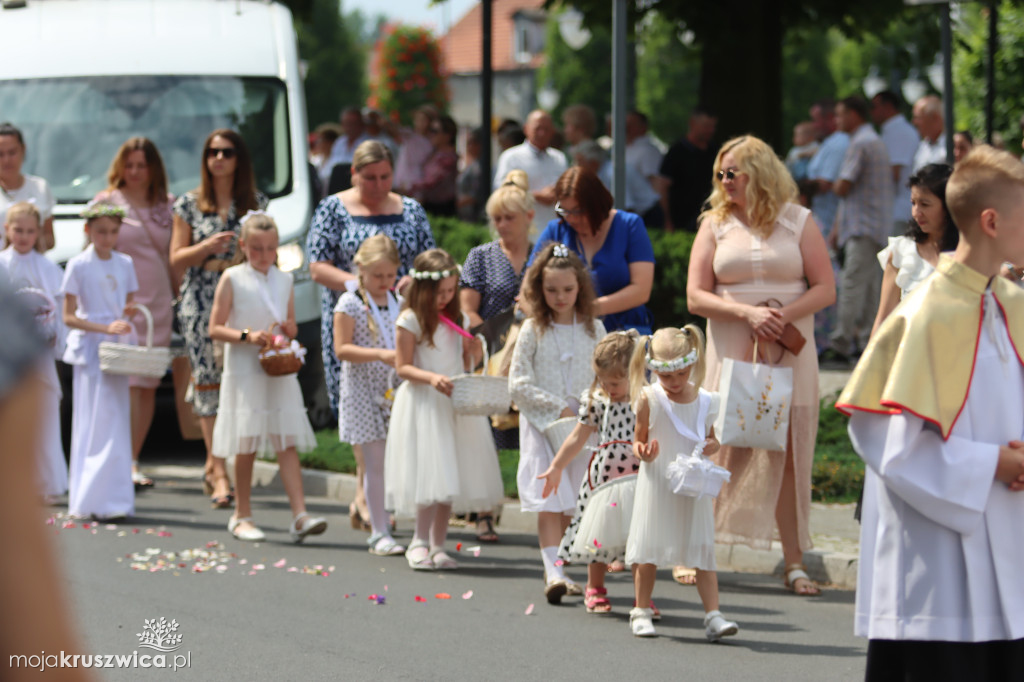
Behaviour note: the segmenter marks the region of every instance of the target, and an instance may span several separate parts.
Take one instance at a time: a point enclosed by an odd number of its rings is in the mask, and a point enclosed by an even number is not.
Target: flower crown
[[[685,355],[676,358],[672,360],[663,360],[653,359],[648,351],[645,359],[647,368],[653,372],[662,373],[669,373],[682,370],[696,363],[698,358],[697,350],[694,349]]]
[[[269,214],[264,211],[260,210],[250,210],[240,219],[239,224],[240,226],[245,224],[249,220],[254,217],[261,216],[268,216]]]
[[[128,213],[123,206],[101,201],[90,201],[81,212],[81,217],[88,220],[103,217],[110,217],[120,219],[124,219]]]
[[[428,280],[439,281],[453,275],[461,274],[461,267],[457,264],[452,268],[441,270],[423,270],[409,269],[409,276],[416,280]]]

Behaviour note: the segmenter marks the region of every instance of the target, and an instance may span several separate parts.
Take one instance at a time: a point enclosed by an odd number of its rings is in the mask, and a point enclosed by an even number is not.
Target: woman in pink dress
[[[819,592],[802,567],[803,552],[811,548],[809,521],[812,466],[818,422],[818,368],[813,337],[813,314],[834,302],[836,293],[833,273],[823,236],[808,210],[796,204],[797,188],[785,167],[769,146],[753,136],[742,136],[725,143],[715,159],[713,189],[692,248],[687,287],[687,301],[690,312],[707,318],[707,370],[703,388],[718,392],[723,358],[749,359],[755,335],[759,341],[759,354],[792,369],[794,384],[787,451],[771,451],[723,446],[716,459],[733,474],[716,501],[716,541],[733,544],[742,543],[757,548],[770,549],[776,524],[785,559],[786,585],[799,595],[813,595]],[[777,342],[789,322],[809,341],[797,355],[782,349]],[[777,308],[757,304],[775,299]]]
[[[96,195],[95,199],[114,203],[125,207],[128,216],[122,222],[116,249],[132,257],[139,285],[134,300],[148,307],[153,317],[153,346],[170,346],[173,313],[173,297],[181,278],[170,270],[169,259],[173,196],[168,193],[166,173],[160,154],[152,141],[143,137],[133,137],[126,141],[117,152],[108,171],[108,188]],[[160,382],[157,378],[131,377],[133,478],[136,488],[151,487],[154,482],[138,470],[139,453],[153,420],[156,389]],[[132,320],[143,341],[146,323],[141,314],[136,313]]]

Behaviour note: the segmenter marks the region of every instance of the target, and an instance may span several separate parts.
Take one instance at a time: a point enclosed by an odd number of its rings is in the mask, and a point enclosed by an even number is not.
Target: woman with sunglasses
[[[836,295],[834,277],[824,239],[809,210],[796,204],[797,187],[780,159],[766,143],[750,135],[729,140],[716,156],[710,206],[702,215],[690,256],[687,289],[688,311],[707,318],[707,369],[703,388],[718,392],[723,359],[748,360],[755,337],[760,342],[758,354],[794,371],[788,446],[784,452],[723,446],[715,459],[732,474],[716,501],[716,541],[747,544],[757,548],[770,548],[776,524],[785,558],[785,585],[798,595],[816,595],[819,591],[802,567],[803,552],[811,548],[808,520],[810,508],[811,472],[818,422],[818,365],[813,339],[813,314],[833,303]],[[808,342],[801,347],[791,339],[802,335]]]
[[[564,172],[554,185],[556,219],[549,222],[537,240],[530,258],[531,263],[540,249],[552,241],[562,243],[575,251],[583,260],[591,273],[598,297],[596,301],[597,310],[607,331],[635,329],[641,334],[651,334],[653,321],[646,305],[651,295],[655,266],[653,248],[642,218],[632,213],[615,209],[613,198],[594,171],[576,166]]]
[[[454,216],[456,212],[456,182],[458,174],[458,157],[455,150],[455,139],[457,132],[457,125],[450,116],[444,115],[436,119],[430,126],[428,133],[433,149],[423,166],[422,179],[413,185],[411,195],[418,200],[428,214],[443,216]]]
[[[223,459],[211,455],[212,435],[217,412],[221,371],[208,330],[214,294],[222,272],[231,265],[236,251],[240,218],[251,210],[263,210],[267,204],[267,198],[255,188],[252,163],[243,139],[236,131],[218,128],[208,136],[203,146],[199,187],[184,194],[173,204],[174,215],[170,247],[170,264],[173,269],[184,271],[180,292],[180,304],[177,312],[192,368],[191,400],[194,412],[199,419],[207,452],[203,483],[206,494],[211,495],[211,503],[218,508],[229,508],[233,499]]]

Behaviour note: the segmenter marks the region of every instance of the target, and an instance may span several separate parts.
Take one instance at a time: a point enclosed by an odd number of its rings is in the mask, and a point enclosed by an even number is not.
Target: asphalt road
[[[722,644],[706,643],[701,624],[703,614],[695,589],[678,586],[662,570],[654,597],[664,614],[655,640],[634,639],[627,623],[633,595],[628,575],[611,575],[609,586],[613,614],[587,615],[578,597],[552,607],[543,598],[540,563],[533,536],[505,534],[500,544],[480,547],[467,529],[453,528],[449,549],[461,541],[460,570],[447,573],[413,573],[401,557],[379,558],[365,552],[366,533],[350,529],[344,510],[326,500],[310,499],[310,510],[329,516],[330,528],[319,540],[296,547],[287,540],[289,513],[284,496],[257,491],[254,514],[269,538],[257,545],[236,541],[225,529],[229,511],[210,509],[197,480],[160,478],[156,489],[137,496],[137,519],[118,527],[64,528],[60,518],[50,528],[65,568],[72,608],[89,653],[130,655],[157,653],[139,646],[146,619],[176,621],[182,645],[165,659],[169,667],[178,655],[191,666],[174,672],[175,679],[221,680],[405,680],[620,679],[849,680],[862,679],[866,643],[852,636],[853,592],[833,590],[816,599],[800,599],[784,591],[777,577],[728,573],[720,574],[723,612],[741,625],[739,635]],[[103,669],[101,680],[146,680],[170,670]],[[213,553],[209,570],[194,572],[198,557],[181,556],[185,550]],[[585,581],[584,566],[566,569],[578,580]],[[407,542],[411,531],[405,523],[397,535]]]

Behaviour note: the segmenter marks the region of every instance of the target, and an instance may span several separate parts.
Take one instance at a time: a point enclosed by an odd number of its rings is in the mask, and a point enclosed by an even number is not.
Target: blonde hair
[[[421,330],[422,337],[432,348],[434,345],[433,338],[440,321],[440,312],[456,323],[461,319],[461,313],[458,295],[454,295],[443,311],[438,312],[436,300],[439,287],[442,281],[429,278],[413,278],[408,290],[406,304],[415,314]],[[447,270],[455,270],[457,266],[455,260],[444,250],[437,248],[420,253],[414,260],[413,269],[419,272],[439,272]]]
[[[544,272],[561,269],[572,270],[579,286],[574,308],[579,321],[583,323],[587,334],[594,338],[596,333],[595,324],[595,305],[596,295],[591,277],[579,256],[573,251],[561,243],[551,242],[542,249],[526,272],[523,281],[523,295],[526,300],[539,333],[543,334],[552,324],[554,313],[545,300],[543,290]],[[567,254],[563,256],[555,255],[556,250],[563,251]]]
[[[362,269],[384,261],[389,262],[397,267],[401,266],[400,255],[396,244],[391,238],[384,234],[376,234],[365,239],[359,247],[351,261],[359,268],[357,275],[359,285],[356,293],[362,300],[367,312],[367,323],[374,345],[378,342],[380,330],[369,311],[369,302],[365,284],[362,278]]]
[[[376,140],[366,140],[357,147],[353,154],[351,168],[353,173],[357,173],[366,166],[385,161],[393,168],[394,162],[392,155],[387,146]]]
[[[629,365],[636,343],[640,336],[635,329],[628,330],[611,332],[604,337],[596,344],[592,358],[592,367],[595,373],[595,377],[588,392],[588,409],[598,389],[600,377],[609,375],[629,378]]]
[[[535,204],[533,197],[529,191],[529,182],[527,173],[519,169],[511,171],[506,175],[502,184],[488,198],[485,209],[489,217],[502,212],[513,213],[527,213],[534,210]]]
[[[5,225],[11,225],[14,218],[25,216],[33,217],[36,222],[37,228],[41,227],[42,221],[41,215],[37,207],[33,204],[25,201],[15,203],[8,208],[5,220]]]
[[[698,222],[708,218],[721,222],[729,216],[735,205],[730,199],[718,174],[722,169],[722,160],[725,154],[731,154],[739,171],[747,175],[749,179],[745,194],[747,213],[751,229],[763,236],[770,235],[784,203],[795,201],[798,195],[798,189],[788,170],[769,145],[754,136],[747,135],[731,139],[724,144],[715,159],[712,191],[707,201],[711,206],[700,215]]]
[[[972,149],[956,166],[946,185],[946,204],[955,224],[965,238],[970,239],[981,214],[986,209],[1004,211],[1021,199],[1019,190],[1024,188],[1024,164],[1008,152],[981,143]]]
[[[671,361],[684,356],[696,349],[697,360],[691,367],[690,382],[699,388],[703,382],[706,370],[704,333],[696,325],[690,324],[681,329],[669,327],[660,329],[650,336],[640,336],[633,352],[629,367],[630,401],[635,402],[642,388],[648,384],[646,359],[648,355],[654,360]]]
[[[248,240],[254,232],[272,232],[279,237],[278,229],[275,222],[272,217],[264,213],[253,213],[242,217],[239,235],[239,241]],[[231,262],[235,265],[248,261],[242,248],[237,248],[235,255]]]

